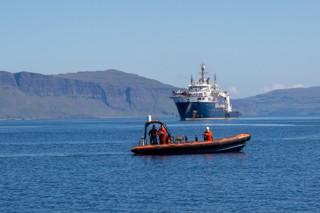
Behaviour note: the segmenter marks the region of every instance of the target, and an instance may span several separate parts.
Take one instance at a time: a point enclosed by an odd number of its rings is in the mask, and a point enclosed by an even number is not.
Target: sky
[[[157,1],[141,0],[0,0],[0,70],[14,73],[25,71],[46,74],[74,73],[80,71],[98,71],[114,69],[157,80],[163,83],[184,88],[188,86],[191,77],[199,78],[202,63],[206,64],[206,75],[212,79],[215,73],[220,88],[229,90],[232,98],[244,98],[264,93],[275,89],[320,86],[320,0],[314,0],[161,0]]]

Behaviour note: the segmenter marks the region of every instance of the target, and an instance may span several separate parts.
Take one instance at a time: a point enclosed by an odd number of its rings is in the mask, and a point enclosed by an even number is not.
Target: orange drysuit
[[[207,129],[208,130],[205,130],[204,134],[203,132],[204,140],[207,141],[213,141],[213,135],[211,131]]]
[[[167,142],[166,143],[167,139],[167,132],[165,128],[161,126],[157,133],[159,136],[160,145],[161,144],[166,144]]]

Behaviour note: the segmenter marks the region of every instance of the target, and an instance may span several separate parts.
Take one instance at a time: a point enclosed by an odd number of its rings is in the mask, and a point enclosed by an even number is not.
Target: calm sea
[[[216,139],[244,132],[252,133],[252,137],[241,153],[167,156],[135,156],[129,150],[138,143],[143,133],[145,119],[104,119],[90,120],[0,121],[0,212],[205,212],[320,212],[320,118],[241,118],[237,120],[217,121],[182,122],[172,118],[163,118],[173,134],[186,134],[191,141],[196,135],[200,137],[206,126],[210,126]]]

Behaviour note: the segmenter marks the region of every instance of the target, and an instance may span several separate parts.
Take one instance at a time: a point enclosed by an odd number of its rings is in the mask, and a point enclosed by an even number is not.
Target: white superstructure
[[[218,85],[216,80],[216,76],[214,74],[214,83],[212,86],[209,78],[205,79],[205,66],[203,63],[201,66],[201,77],[198,81],[194,81],[193,77],[191,77],[191,80],[187,90],[179,90],[173,93],[171,97],[175,103],[192,102],[213,103],[215,108],[225,109],[223,110],[228,113],[232,111],[232,107],[230,101],[230,96],[229,92],[225,90],[221,90]]]

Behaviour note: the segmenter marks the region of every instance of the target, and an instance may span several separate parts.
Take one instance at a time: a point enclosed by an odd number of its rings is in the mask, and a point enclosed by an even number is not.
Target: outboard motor
[[[146,139],[142,136],[140,140],[140,146],[145,146],[146,144]]]

